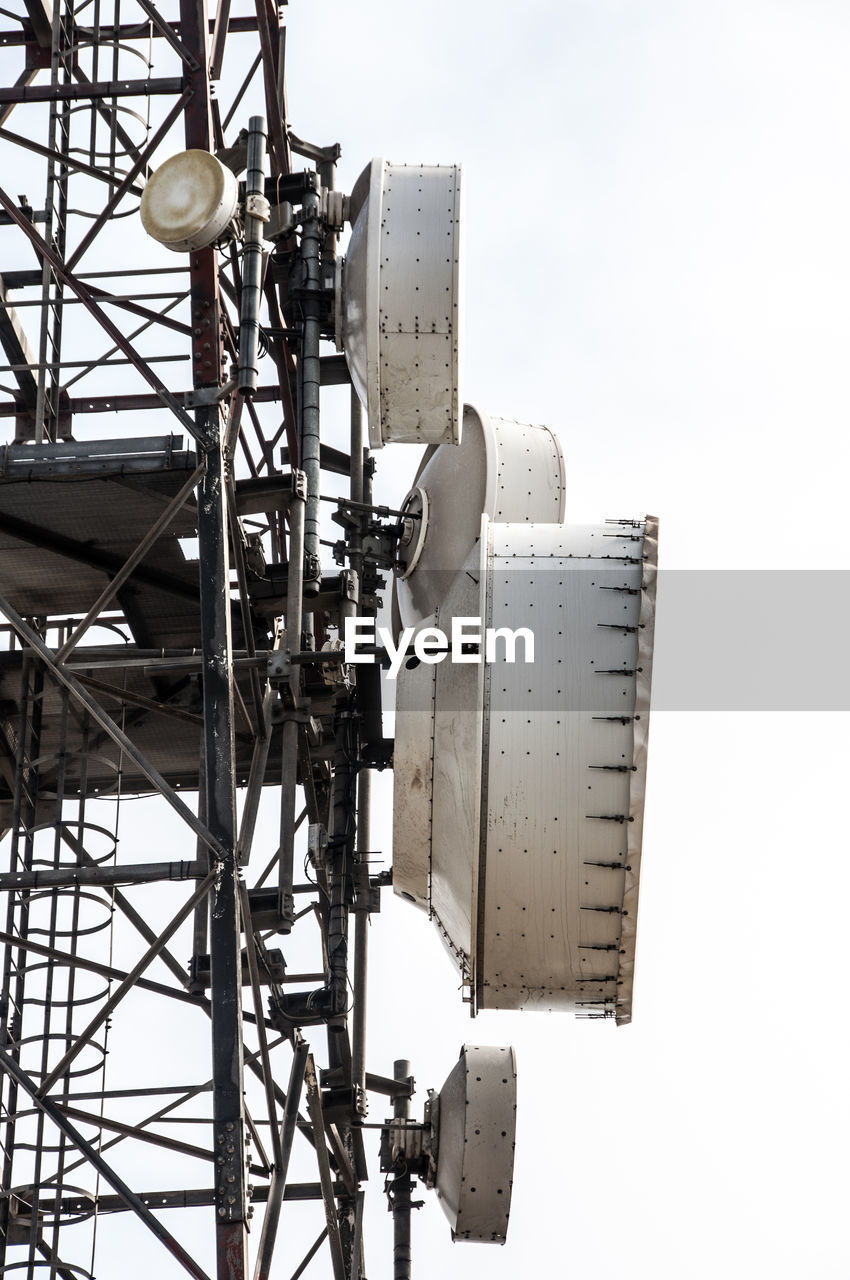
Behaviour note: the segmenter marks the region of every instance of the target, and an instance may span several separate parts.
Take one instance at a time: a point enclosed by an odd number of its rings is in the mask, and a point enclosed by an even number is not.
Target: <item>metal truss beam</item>
[[[0,655],[0,681],[37,679],[39,690],[29,690],[27,708],[37,718],[43,705],[49,709],[42,753],[52,752],[56,703],[94,756],[105,736],[117,747],[125,778],[137,779],[139,771],[198,839],[188,844],[192,857],[134,864],[96,863],[87,850],[85,810],[102,778],[85,780],[86,764],[70,767],[57,784],[47,770],[38,778],[39,749],[36,735],[29,756],[20,755],[13,780],[17,807],[12,816],[14,839],[29,848],[29,861],[12,860],[8,873],[0,873],[0,892],[8,893],[10,923],[0,935],[20,973],[43,969],[62,992],[69,991],[67,1019],[60,999],[53,1014],[44,1016],[45,1044],[40,1072],[25,1071],[18,1041],[13,1041],[12,1070],[0,1059],[0,1072],[34,1100],[42,1136],[48,1120],[62,1135],[59,1147],[46,1144],[36,1158],[29,1227],[18,1225],[18,1240],[29,1230],[29,1266],[40,1253],[63,1279],[76,1273],[59,1248],[67,1218],[132,1212],[138,1215],[191,1275],[208,1280],[203,1269],[158,1223],[158,1210],[207,1206],[214,1210],[215,1262],[209,1267],[216,1280],[248,1280],[248,1170],[269,1182],[252,1190],[257,1203],[268,1202],[255,1258],[254,1280],[270,1280],[272,1273],[302,1275],[327,1238],[334,1280],[360,1280],[362,1259],[362,1179],[366,1169],[359,1123],[365,1113],[362,1095],[378,1079],[365,1073],[365,1031],[362,1024],[365,982],[365,914],[357,915],[358,967],[355,984],[358,1013],[353,1064],[346,1023],[348,980],[345,946],[349,901],[355,889],[349,864],[368,846],[353,839],[353,782],[359,766],[356,727],[346,742],[345,785],[333,785],[338,759],[329,760],[321,745],[331,743],[341,721],[356,723],[357,710],[347,685],[337,678],[332,656],[319,669],[313,644],[320,647],[328,633],[328,611],[335,608],[336,584],[316,576],[317,594],[302,609],[302,544],[298,534],[300,506],[280,470],[297,464],[307,437],[311,477],[311,534],[316,534],[321,470],[347,475],[352,460],[318,441],[318,387],[350,383],[344,356],[319,356],[319,338],[327,332],[327,299],[318,283],[328,272],[310,274],[312,293],[307,308],[295,275],[291,296],[286,275],[286,257],[306,259],[301,231],[279,246],[281,264],[265,281],[261,303],[269,319],[265,329],[278,383],[235,395],[225,385],[227,360],[237,352],[248,314],[242,307],[244,268],[239,253],[220,257],[228,270],[220,293],[218,250],[210,248],[190,253],[178,267],[145,269],[128,263],[112,271],[81,271],[108,242],[111,220],[129,213],[157,161],[159,149],[182,118],[186,146],[224,154],[233,150],[234,138],[224,134],[244,101],[264,96],[274,180],[291,174],[293,152],[319,167],[319,173],[290,183],[277,197],[301,201],[304,188],[314,183],[308,203],[313,266],[331,267],[336,233],[322,221],[317,185],[331,186],[338,148],[315,147],[294,137],[288,129],[285,79],[286,35],[275,0],[254,0],[254,14],[234,17],[230,0],[218,0],[214,18],[210,20],[208,0],[178,0],[176,22],[162,13],[162,0],[136,0],[145,21],[100,26],[97,7],[90,11],[95,25],[87,29],[77,20],[88,13],[55,0],[24,0],[35,15],[21,31],[0,32],[0,47],[24,47],[27,66],[17,85],[0,89],[0,122],[16,106],[31,119],[48,113],[28,109],[28,103],[51,106],[49,145],[29,144],[25,130],[0,132],[3,142],[30,150],[47,161],[50,196],[40,211],[21,206],[0,188],[1,219],[18,229],[18,245],[35,252],[36,267],[6,272],[6,289],[38,289],[38,295],[26,294],[19,307],[33,307],[44,334],[38,361],[22,348],[9,351],[9,363],[27,366],[22,372],[38,384],[38,403],[34,412],[21,391],[0,407],[0,418],[24,412],[19,434],[33,422],[36,452],[43,441],[71,431],[74,415],[168,409],[199,446],[201,463],[176,496],[162,499],[167,505],[129,556],[116,554],[105,544],[87,545],[71,526],[50,544],[64,558],[71,576],[82,564],[106,574],[108,583],[93,606],[87,601],[73,615],[86,614],[75,627],[72,617],[46,623],[61,630],[56,653],[44,643],[44,622],[24,617],[0,596],[0,609],[9,618],[8,652]],[[330,910],[313,885],[294,885],[288,863],[275,890],[313,894],[324,957],[300,966],[320,970],[312,974],[272,971],[260,923],[280,909],[251,895],[239,875],[247,865],[256,814],[270,762],[276,779],[281,768],[278,737],[271,738],[272,708],[278,704],[280,691],[306,724],[294,725],[293,748],[285,763],[281,828],[288,835],[285,861],[290,860],[289,833],[294,840],[297,786],[302,786],[311,819],[330,829],[332,866],[318,870],[321,889],[330,891]],[[175,1090],[138,1124],[128,1100],[125,1108],[116,1100],[164,1092],[164,1088],[83,1092],[76,1076],[88,1069],[81,1052],[104,1039],[109,1017],[134,988],[201,1009],[211,1022],[211,1077],[204,1083]],[[64,910],[95,892],[122,925],[128,921],[145,941],[142,956],[129,971],[105,963],[83,947],[55,945],[64,936],[52,924],[39,944],[26,933],[30,898],[43,912]],[[215,1167],[213,1186],[138,1193],[111,1176],[104,1156],[109,1147],[134,1138],[157,1147],[164,1161],[170,1153]],[[140,579],[195,605],[202,638],[199,648],[164,649],[138,627],[125,587]],[[195,489],[198,497],[199,585],[154,572],[145,562],[148,551]],[[282,619],[273,627],[256,603],[255,577],[262,574],[262,554],[254,539],[258,530],[266,558],[283,580],[290,564],[286,613],[292,676],[281,691],[265,683],[268,656],[286,646]],[[133,741],[133,727],[146,725],[151,744],[170,732],[167,716],[179,719],[184,741],[187,724],[197,729],[203,770],[178,765],[170,786]],[[283,1204],[301,1200],[321,1200],[327,1224],[300,1262],[285,1255],[289,1239],[280,1228]],[[188,882],[179,897],[189,895],[161,933],[156,931],[120,887],[146,884],[164,886],[169,880]],[[116,599],[138,642],[126,658],[108,646],[80,648],[80,642]],[[118,46],[156,40],[163,75],[145,80],[134,74],[122,80]],[[288,1181],[290,1159],[297,1132],[314,1148],[320,1181],[294,1184]],[[298,1025],[301,1014],[306,1025],[334,1021],[328,1029],[330,1072],[320,1074]],[[67,193],[91,186],[76,175],[106,181],[105,201],[80,230],[79,211]],[[131,682],[143,673],[157,681],[167,673],[177,679],[185,705],[169,706],[172,686],[158,685],[155,698],[119,686],[132,667]],[[179,391],[152,372],[157,361],[191,359],[191,389]],[[237,70],[228,60],[228,34],[254,31],[258,53],[244,78],[253,50]],[[80,344],[61,347],[61,316],[66,304],[84,308],[75,312],[88,345],[79,361]],[[116,1194],[77,1194],[68,1175],[87,1166],[97,1171]],[[188,971],[168,948],[179,928],[194,916],[193,963]],[[245,741],[255,746],[240,839],[237,843],[235,789],[246,771]],[[46,546],[44,531],[0,513],[0,526],[16,537]],[[160,1127],[181,1123],[211,1126],[210,1141],[182,1142]],[[210,85],[225,74],[237,93],[223,122]],[[57,477],[73,482],[73,461],[51,452],[50,442],[43,461]],[[137,293],[134,276],[168,274],[164,293]],[[278,1081],[277,1051],[288,1041],[294,1050],[286,1090]],[[198,786],[202,786],[197,817],[176,791],[177,785]],[[175,986],[147,978],[147,969],[157,958],[168,967]],[[96,975],[114,987],[74,1001],[75,982],[86,994],[98,981],[81,981],[86,974]],[[252,889],[259,888],[281,860],[278,853],[258,876],[268,852],[264,850],[260,867],[254,867]],[[250,1072],[261,1083],[265,1106],[257,1116],[258,1090],[251,1079],[250,1112],[242,1079]],[[0,474],[11,476],[23,457],[0,451]],[[273,1009],[295,1009],[299,1017],[272,1021],[265,1009],[269,993]],[[28,1031],[37,1022],[38,978],[31,985]],[[127,362],[147,387],[130,376],[123,386],[112,367]],[[70,398],[67,390],[81,378],[97,393]],[[35,838],[54,844],[51,857],[34,858]],[[56,341],[43,342],[53,312],[59,317]],[[38,70],[47,70],[52,52],[51,83],[33,83]],[[97,358],[100,330],[115,347]],[[202,1094],[198,1117],[180,1109]],[[127,474],[131,488],[146,482],[140,469]],[[23,1126],[37,1122],[28,1105],[20,1111]],[[143,325],[123,321],[113,308],[138,316]],[[317,992],[293,990],[309,981],[322,984]],[[127,120],[139,120],[144,132],[135,138]],[[185,355],[175,356],[175,336],[184,340]],[[234,654],[231,628],[236,626],[240,649]],[[98,1138],[87,1140],[79,1131],[91,1126]],[[118,805],[123,805],[119,772],[115,790]],[[47,230],[41,236],[33,224],[43,217]],[[305,342],[304,315],[309,311],[309,342]],[[94,1005],[83,1019],[79,1010],[89,1000]],[[242,1009],[243,981],[246,989],[249,1012]],[[252,1141],[251,1161],[246,1167],[246,1142]],[[136,340],[146,330],[145,355]],[[281,409],[262,412],[262,406],[278,402]],[[48,1168],[53,1150],[60,1152],[54,1168]],[[235,601],[232,573],[235,569],[239,599]],[[15,745],[4,726],[4,746]],[[305,1092],[308,1118],[299,1113]],[[144,120],[144,101],[155,97]],[[87,1110],[82,1100],[89,1096],[96,1101]],[[360,798],[368,797],[368,782],[364,782]],[[71,818],[79,805],[79,827]],[[113,41],[113,60],[104,54]],[[111,674],[96,680],[102,668]],[[250,680],[252,699],[244,692]],[[315,995],[319,1011],[309,1004]],[[187,314],[171,311],[181,305]]]
[[[180,78],[154,78],[149,80],[88,82],[78,85],[67,84],[49,85],[19,85],[0,88],[0,103],[21,104],[31,102],[75,101],[79,100],[112,99],[120,97],[147,97],[157,95],[179,95],[184,87]]]
[[[208,1207],[214,1205],[215,1191],[212,1187],[199,1189],[156,1190],[139,1193],[139,1198],[146,1204],[155,1204],[158,1210]],[[290,1183],[286,1187],[282,1197],[285,1202],[302,1202],[322,1199],[322,1191],[319,1182]],[[59,1201],[59,1211],[64,1214],[75,1215],[87,1212],[94,1212],[95,1202],[87,1197],[71,1197]],[[100,1195],[96,1201],[97,1214],[108,1214],[126,1211],[129,1207],[120,1196]],[[256,1203],[264,1203],[270,1196],[270,1188],[257,1186],[254,1196]]]

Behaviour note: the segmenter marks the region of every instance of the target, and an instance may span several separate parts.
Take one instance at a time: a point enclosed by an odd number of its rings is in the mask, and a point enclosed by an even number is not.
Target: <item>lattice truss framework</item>
[[[323,447],[322,486],[336,493],[346,549],[334,575],[307,559],[306,584],[292,578],[304,534],[318,538],[318,492],[302,479],[304,410],[317,407],[318,385],[348,381],[341,356],[318,353],[329,328],[326,277],[338,230],[322,218],[317,189],[331,187],[338,148],[307,145],[288,129],[284,76],[285,29],[271,0],[237,14],[188,0],[160,9],[150,0],[11,0],[1,19],[0,168],[0,418],[5,419],[0,464],[0,829],[4,834],[0,1075],[0,1273],[72,1277],[161,1273],[232,1277],[296,1274],[322,1248],[337,1280],[362,1274],[365,928],[381,884],[368,862],[369,766],[387,763],[376,688],[350,689],[336,660],[314,658],[344,613],[373,607],[380,565],[362,554],[364,534],[392,555],[392,538],[371,509],[370,462],[352,397],[350,453]],[[215,152],[235,169],[244,169],[244,128],[252,112],[265,115],[272,194],[303,209],[299,231],[280,236],[263,281],[262,339],[268,354],[256,394],[247,398],[228,382],[238,354],[243,259],[237,243],[178,256],[145,241],[137,218],[141,192],[160,160],[187,146]],[[277,1231],[284,1201],[313,1201],[313,1211],[287,1215],[285,1265]],[[279,848],[253,849],[259,812],[280,832]],[[403,1104],[412,1082],[369,1077],[368,1085]],[[409,1213],[409,1179],[398,1175],[397,1213]],[[308,825],[314,834],[302,876],[300,843]],[[321,1033],[325,1063],[321,1069],[310,1044]]]

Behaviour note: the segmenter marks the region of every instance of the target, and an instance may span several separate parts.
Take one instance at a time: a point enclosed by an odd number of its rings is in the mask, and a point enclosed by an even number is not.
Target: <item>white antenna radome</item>
[[[398,166],[376,157],[369,167],[368,192],[364,199],[365,175],[361,175],[352,195],[353,228],[337,298],[337,341],[345,353],[353,384],[368,414],[370,446],[377,449],[388,443],[459,443],[461,434],[460,341],[462,319],[461,176],[459,166]]]
[[[469,989],[474,1009],[556,1009],[630,1021],[644,796],[655,593],[657,522],[652,518],[594,526],[490,522],[484,516],[481,541],[438,609],[437,625],[450,634],[453,617],[479,617],[493,627],[533,631],[534,662],[523,661],[527,651],[520,638],[514,662],[505,660],[505,641],[500,641],[493,662],[407,662],[397,679],[394,784],[394,885],[396,892],[430,912]]]
[[[462,440],[459,447],[432,446],[423,456],[411,490],[401,505],[410,518],[399,550],[404,563],[395,591],[399,625],[419,627],[433,622],[437,608],[479,538],[482,513],[497,521],[561,522],[564,518],[566,485],[564,460],[559,439],[548,427],[521,423],[489,415],[468,404],[464,406]]]
[[[238,182],[233,172],[210,152],[193,149],[178,153],[167,160],[153,173],[146,185],[141,197],[140,214],[145,231],[166,247],[176,252],[194,251],[212,245],[225,233],[237,210],[239,194]]]

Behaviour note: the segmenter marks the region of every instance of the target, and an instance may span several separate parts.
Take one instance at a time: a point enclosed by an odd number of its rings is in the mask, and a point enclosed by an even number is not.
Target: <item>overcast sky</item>
[[[838,0],[558,0],[453,0],[418,6],[385,0],[294,0],[286,9],[290,124],[301,138],[343,145],[338,186],[347,190],[373,154],[401,162],[463,163],[467,214],[466,399],[495,415],[548,424],[559,433],[567,461],[569,521],[651,513],[660,516],[663,570],[847,570],[848,352],[850,345],[850,9]],[[440,1087],[464,1042],[516,1045],[519,1077],[517,1157],[509,1240],[504,1248],[454,1244],[433,1195],[414,1219],[414,1275],[455,1280],[559,1274],[581,1280],[846,1279],[847,1034],[843,995],[848,874],[846,713],[790,711],[800,632],[807,631],[806,665],[846,683],[847,633],[821,620],[786,577],[750,628],[740,688],[762,645],[789,678],[768,712],[661,710],[652,720],[634,1014],[626,1029],[564,1016],[485,1014],[471,1024],[450,963],[426,918],[387,895],[373,926],[369,1070],[389,1074],[395,1056],[413,1060],[419,1116],[427,1087]],[[666,632],[663,581],[658,604],[657,664],[683,664],[692,651],[695,681],[737,623],[715,600]],[[368,1280],[390,1280],[390,1227],[375,1172],[369,1190]],[[397,445],[379,457],[382,499],[398,502],[416,471],[416,451]],[[391,853],[390,776],[378,786],[372,845]],[[326,1254],[306,1274],[328,1275]]]
[[[425,7],[369,2],[289,6],[289,106],[296,133],[342,144],[341,187],[371,158],[463,163],[467,213],[466,399],[497,415],[550,424],[560,435],[568,463],[568,520],[652,512],[661,518],[660,555],[664,569],[847,569],[850,156],[850,10],[826,1],[562,0],[558,3],[433,3]],[[843,801],[849,762],[846,715],[786,712],[795,677],[795,635],[812,620],[785,578],[761,619],[764,654],[785,654],[788,682],[771,713],[659,712],[652,723],[634,1017],[627,1029],[555,1016],[487,1014],[470,1024],[436,933],[414,910],[392,901],[373,925],[372,1069],[409,1055],[421,1087],[441,1085],[463,1040],[516,1044],[519,1076],[517,1159],[510,1233],[506,1247],[451,1245],[439,1208],[430,1202],[414,1221],[416,1275],[475,1278],[557,1273],[583,1280],[708,1280],[714,1276],[843,1279],[850,1269],[846,1229],[847,1036],[842,994],[849,849]],[[715,608],[693,618],[698,666],[712,657],[705,636],[727,637],[736,620]],[[841,682],[847,636],[824,626],[820,649],[806,657]],[[385,495],[401,495],[416,468],[401,446],[381,456]],[[657,663],[687,658],[687,634],[665,635],[663,580],[658,608]],[[390,1252],[371,1235],[369,1279],[391,1276]],[[376,844],[390,845],[389,799],[376,818]],[[745,661],[759,651],[757,623]]]

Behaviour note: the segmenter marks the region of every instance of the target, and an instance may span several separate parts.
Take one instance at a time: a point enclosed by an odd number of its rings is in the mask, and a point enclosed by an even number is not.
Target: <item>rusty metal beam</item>
[[[280,32],[276,22],[276,10],[270,0],[255,0],[255,7],[261,51],[269,134],[269,146],[274,172],[281,175],[291,172],[291,160],[288,141],[285,135],[280,103],[282,96],[278,81]]]
[[[21,147],[35,154],[51,160],[68,168],[114,187],[122,185],[122,177],[105,169],[90,165],[68,154],[40,144],[31,139],[13,132],[4,128],[0,128],[0,139]],[[136,195],[141,195],[141,187],[134,185],[129,189]]]
[[[199,63],[190,49],[186,46],[170,24],[160,13],[151,0],[135,0],[140,8],[147,14],[156,30],[164,37],[192,73],[199,69]]]
[[[26,939],[22,939],[19,935],[0,931],[0,942],[7,946],[14,946],[32,954],[42,956],[57,963],[79,968],[110,980],[124,980],[127,975],[125,971],[106,965]],[[135,984],[141,989],[202,1008],[205,1002],[203,997],[140,977]]]
[[[160,409],[164,407],[161,397],[152,393],[138,393],[77,397],[69,397],[68,406],[70,413],[117,413],[141,410]],[[346,385],[351,381],[343,357],[323,356],[321,360],[321,386]],[[252,399],[259,404],[281,401],[281,386],[268,385],[259,388]],[[176,401],[182,408],[191,407],[195,395],[192,391],[173,392]],[[0,403],[0,418],[14,416],[16,411],[13,404]]]
[[[137,96],[146,97],[157,95],[180,94],[183,88],[182,79],[169,77],[140,80],[86,82],[80,85],[69,84],[41,85],[34,86],[23,84],[0,88],[0,103],[22,104],[28,102],[50,102],[59,100],[108,99]]]
[[[36,363],[36,358],[30,347],[28,339],[15,307],[7,298],[5,284],[0,275],[0,342],[11,365],[15,366],[15,378],[19,386],[21,402],[29,409],[34,411],[37,398],[37,384],[30,367]]]
[[[62,1113],[71,1119],[78,1120],[98,1128],[169,1150],[175,1153],[189,1156],[209,1162],[216,1160],[216,1153],[210,1148],[204,1148],[162,1135],[148,1132],[144,1126],[137,1123],[130,1124],[79,1109],[63,1102],[57,1104]],[[262,1176],[268,1172],[265,1166],[252,1164],[249,1172]]]
[[[101,44],[110,41],[125,43],[135,40],[146,41],[165,37],[164,33],[156,28],[152,30],[149,22],[112,25],[98,25],[97,36]],[[30,22],[23,27],[0,32],[0,48],[33,46],[40,47]],[[227,25],[227,34],[252,33],[257,29],[256,17],[252,15],[231,15]],[[78,23],[76,29],[81,48],[94,41],[95,29]],[[165,23],[177,36],[181,35],[181,22],[166,19]],[[209,33],[214,34],[215,20],[209,19]]]

